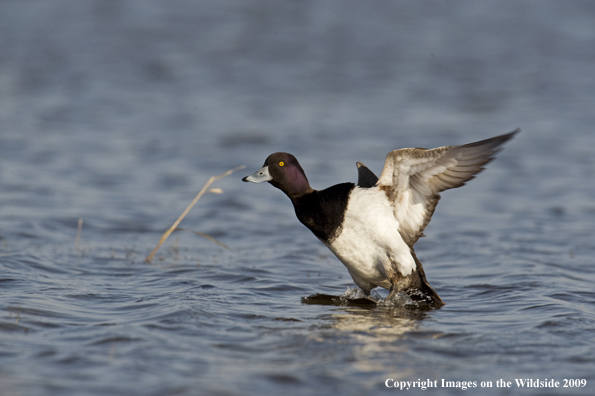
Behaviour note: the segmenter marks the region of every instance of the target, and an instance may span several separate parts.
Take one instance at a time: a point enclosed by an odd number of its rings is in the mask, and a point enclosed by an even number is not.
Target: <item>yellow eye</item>
[[[280,167],[284,166],[284,162],[282,160],[280,163],[279,161],[279,166],[282,166]]]

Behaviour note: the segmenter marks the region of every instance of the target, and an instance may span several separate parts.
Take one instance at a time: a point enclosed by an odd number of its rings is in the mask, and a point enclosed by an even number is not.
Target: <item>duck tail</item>
[[[408,294],[413,300],[427,301],[432,308],[437,308],[441,307],[445,304],[438,294],[429,284],[426,278],[424,268],[416,255],[413,248],[411,246],[411,254],[416,264],[417,269],[410,275],[404,278],[402,278],[404,282],[403,281],[402,288],[400,284],[398,289]]]

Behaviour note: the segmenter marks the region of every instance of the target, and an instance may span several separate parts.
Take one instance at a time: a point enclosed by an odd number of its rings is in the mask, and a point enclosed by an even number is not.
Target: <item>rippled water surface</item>
[[[228,395],[329,394],[356,395],[400,392],[386,387],[386,381],[470,381],[478,386],[464,391],[475,394],[595,394],[595,159],[595,4],[588,1],[560,2],[232,1],[54,1],[0,1],[0,395]],[[401,308],[303,304],[300,298],[317,293],[341,295],[354,286],[345,268],[296,218],[288,198],[270,186],[241,183],[241,177],[258,169],[270,152],[290,151],[300,159],[314,189],[356,179],[355,161],[362,161],[379,174],[387,151],[403,147],[431,147],[472,142],[522,127],[522,131],[487,169],[464,188],[445,192],[431,224],[415,248],[430,281],[447,304],[432,312]],[[225,247],[189,231],[175,231],[148,265],[143,259],[210,177],[242,164],[248,167],[214,183],[224,194],[205,194],[181,224],[184,229],[209,234]],[[552,390],[516,387],[515,379],[585,379],[587,386]],[[462,389],[439,387],[420,394],[460,394]],[[511,389],[495,387],[498,379],[512,382]],[[490,390],[481,389],[482,380],[493,384]]]

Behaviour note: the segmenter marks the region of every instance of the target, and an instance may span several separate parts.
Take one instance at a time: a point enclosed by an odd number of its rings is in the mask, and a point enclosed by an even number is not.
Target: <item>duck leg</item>
[[[397,284],[392,284],[391,289],[390,287],[389,293],[385,300],[386,301],[391,301],[396,295],[398,293],[398,289]]]

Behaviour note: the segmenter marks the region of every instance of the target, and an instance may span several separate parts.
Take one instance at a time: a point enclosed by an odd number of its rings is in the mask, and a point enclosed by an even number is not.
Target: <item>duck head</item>
[[[278,152],[270,155],[266,160],[262,168],[250,176],[243,177],[242,181],[255,183],[268,182],[285,193],[289,198],[293,200],[307,193],[313,191],[302,168],[297,160],[293,155],[288,153]]]

